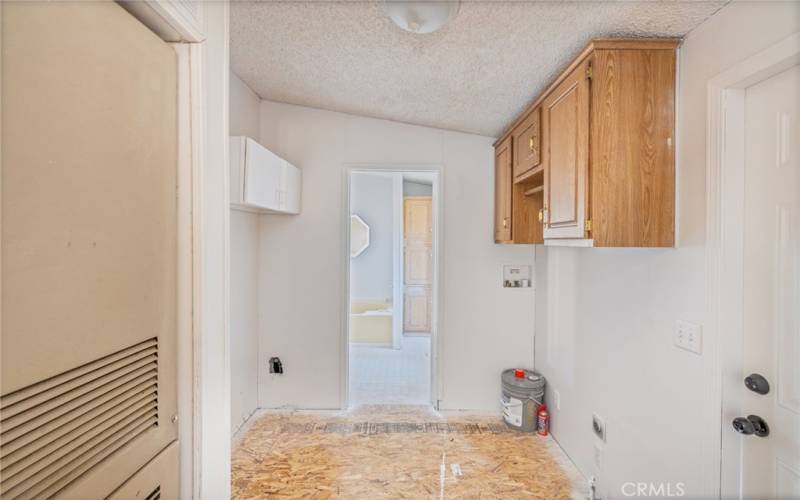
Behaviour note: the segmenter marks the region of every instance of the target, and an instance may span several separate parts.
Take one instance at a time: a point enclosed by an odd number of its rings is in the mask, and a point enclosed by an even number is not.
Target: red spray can
[[[542,403],[539,407],[537,414],[537,419],[538,423],[537,425],[538,431],[537,429],[538,434],[543,436],[547,436],[549,431],[549,414],[546,405]]]

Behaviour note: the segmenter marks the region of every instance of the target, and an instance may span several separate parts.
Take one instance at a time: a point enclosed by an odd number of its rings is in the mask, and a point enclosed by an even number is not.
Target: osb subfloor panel
[[[370,406],[347,412],[285,412],[257,414],[235,442],[232,460],[232,494],[235,499],[278,497],[287,498],[338,498],[359,499],[400,498],[521,498],[568,499],[573,497],[572,481],[559,464],[564,459],[555,457],[552,440],[511,430],[496,416],[443,416],[427,407],[399,406]]]

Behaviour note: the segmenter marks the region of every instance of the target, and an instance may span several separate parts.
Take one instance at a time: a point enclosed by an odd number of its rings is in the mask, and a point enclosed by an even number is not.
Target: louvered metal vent
[[[0,401],[0,495],[4,498],[37,498],[50,497],[119,449],[153,427],[157,426],[158,418],[157,394],[158,339],[153,338],[51,378],[3,396]]]
[[[157,486],[146,498],[145,500],[159,500],[160,498],[160,486]]]

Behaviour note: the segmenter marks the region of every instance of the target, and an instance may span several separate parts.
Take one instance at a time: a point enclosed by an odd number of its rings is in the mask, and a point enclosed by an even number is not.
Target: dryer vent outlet
[[[592,429],[594,433],[601,441],[606,442],[606,433],[605,424],[601,417],[596,414],[592,414]]]

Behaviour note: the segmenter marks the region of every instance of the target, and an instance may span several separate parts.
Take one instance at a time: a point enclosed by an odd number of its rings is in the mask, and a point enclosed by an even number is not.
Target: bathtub
[[[355,344],[389,346],[393,343],[392,331],[393,321],[393,310],[391,302],[380,300],[351,299],[350,327],[349,338],[351,343]]]

